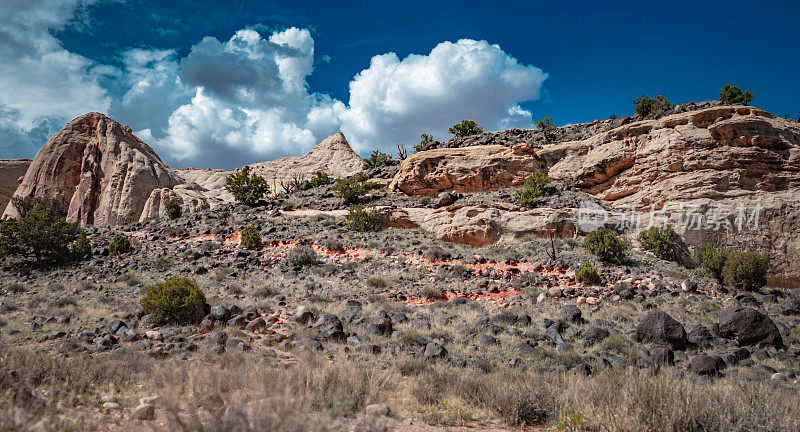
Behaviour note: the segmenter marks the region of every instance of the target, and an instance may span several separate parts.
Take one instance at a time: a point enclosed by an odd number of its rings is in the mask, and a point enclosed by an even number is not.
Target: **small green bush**
[[[678,261],[678,248],[679,236],[668,224],[661,227],[652,227],[640,232],[638,238],[644,248],[652,252],[659,258],[670,261]]]
[[[427,146],[431,144],[435,141],[432,135],[427,133],[423,133],[420,137],[420,141],[416,144],[415,144],[413,148],[415,152],[424,151]]]
[[[204,317],[207,306],[205,295],[194,280],[187,278],[174,278],[147,287],[145,296],[139,301],[145,313],[152,314],[154,322],[158,324],[192,324],[200,322]]]
[[[552,119],[552,116],[545,116],[540,119],[535,121],[534,125],[540,130],[541,130],[544,136],[546,142],[550,142],[552,139],[552,133],[556,128],[556,126]]]
[[[243,248],[251,250],[256,250],[261,249],[262,245],[262,241],[261,237],[255,227],[251,225],[249,225],[242,229],[241,236],[241,240],[240,244]]]
[[[239,172],[229,175],[226,180],[226,189],[233,194],[236,201],[249,206],[253,206],[266,195],[269,193],[269,186],[264,178],[255,174],[250,175],[250,166],[245,166]]]
[[[165,209],[166,207],[166,212],[169,219],[177,219],[181,217],[182,213],[182,209],[181,205],[177,203],[174,199],[170,199],[166,204]]]
[[[78,224],[65,222],[65,213],[58,200],[50,198],[38,197],[16,198],[11,199],[11,204],[15,207],[19,215],[19,219],[9,219],[0,223],[0,258],[10,256],[20,256],[26,259],[31,259],[39,263],[62,263],[74,256],[70,252],[70,245],[78,236]]]
[[[129,239],[125,235],[121,234],[116,234],[113,238],[108,247],[109,252],[113,255],[117,255],[129,252],[131,249],[131,244]]]
[[[600,284],[601,280],[597,270],[591,263],[587,261],[580,266],[576,272],[576,279],[578,282],[590,285],[596,285]]]
[[[317,253],[310,247],[306,245],[298,245],[287,253],[287,260],[290,265],[295,266],[308,266],[317,264],[319,260]]]
[[[379,167],[388,164],[392,160],[392,156],[383,152],[379,150],[373,150],[368,158],[364,159],[363,168],[368,169]]]
[[[663,115],[675,106],[661,94],[660,94],[653,98],[645,95],[634,100],[634,109],[636,113],[645,118],[657,118]]]
[[[628,247],[627,243],[613,231],[604,228],[600,228],[587,234],[583,242],[583,246],[603,261],[608,263],[621,264],[625,262],[626,258],[626,251]]]
[[[756,290],[766,285],[766,275],[771,265],[768,255],[751,252],[733,251],[729,251],[722,272],[723,280],[725,285],[734,289],[751,291]]]
[[[384,217],[381,212],[375,209],[365,209],[363,206],[357,205],[349,208],[346,218],[349,229],[361,232],[378,231],[384,227],[385,223]]]
[[[515,201],[520,205],[526,207],[533,208],[537,206],[537,199],[541,197],[553,193],[545,187],[551,180],[548,175],[540,172],[538,172],[527,178],[522,189],[517,190],[515,193]]]
[[[746,105],[750,103],[754,96],[750,91],[742,91],[738,86],[727,84],[720,89],[719,98],[722,103],[727,105],[736,104],[742,104]]]
[[[721,244],[717,243],[710,243],[696,249],[695,256],[699,266],[705,269],[716,279],[721,283],[723,280],[723,269],[729,254],[730,250]]]
[[[357,174],[343,179],[339,179],[333,189],[336,194],[348,205],[358,203],[361,199],[361,197],[367,193],[368,189],[364,182],[366,181],[367,177],[362,172]]]
[[[333,180],[326,172],[317,171],[310,181],[312,187],[318,187],[329,184],[333,182]]]
[[[461,122],[454,125],[449,128],[449,132],[456,137],[464,137],[484,133],[484,129],[480,126],[473,120],[462,120]]]
[[[92,252],[91,245],[85,232],[81,231],[72,248],[72,253],[75,258],[79,259],[91,256]]]

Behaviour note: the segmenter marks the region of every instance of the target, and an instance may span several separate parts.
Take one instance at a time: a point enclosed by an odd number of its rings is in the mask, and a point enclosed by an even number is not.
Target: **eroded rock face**
[[[285,182],[297,179],[302,180],[308,180],[318,171],[324,172],[333,177],[341,178],[352,175],[362,170],[363,166],[363,159],[353,151],[342,132],[338,132],[331,135],[319,143],[310,151],[302,155],[286,157],[250,165],[252,171],[266,179],[273,193],[285,191]]]
[[[800,125],[753,107],[743,106],[718,106],[625,125],[586,140],[559,144],[538,151],[537,156],[551,165],[548,175],[557,180],[570,180],[582,190],[608,202],[614,208],[642,211],[654,209],[660,212],[658,216],[677,229],[689,246],[697,246],[710,242],[722,242],[737,248],[770,253],[773,265],[769,283],[790,287],[800,286],[800,183]]]
[[[546,166],[529,146],[523,145],[508,147],[497,145],[457,148],[440,148],[417,153],[404,160],[389,187],[392,190],[400,191],[410,195],[425,196],[434,196],[443,191],[468,192],[485,191],[520,185],[533,173],[546,170]]]
[[[629,205],[640,209],[661,208],[669,202],[691,200],[702,198],[719,199],[747,196],[757,192],[766,193],[799,189],[800,183],[800,125],[753,107],[726,106],[673,115],[656,120],[643,121],[620,127],[586,140],[558,145],[538,151],[539,158],[555,161],[548,174],[555,179],[570,179],[579,187],[599,198],[610,201],[616,206]]]
[[[233,203],[235,199],[225,187],[227,177],[232,171],[217,169],[197,169],[191,168],[187,169],[174,170],[175,174],[181,179],[182,183],[172,188],[159,188],[152,191],[145,204],[139,219],[143,221],[154,218],[166,217],[166,204],[172,199],[182,206],[182,212],[189,213],[211,209],[221,205]]]
[[[88,113],[73,120],[47,141],[32,162],[14,195],[19,197],[38,196],[53,197],[61,201],[67,212],[67,221],[84,224],[107,225],[123,224],[138,221],[143,208],[153,189],[173,187],[182,181],[164,164],[152,148],[135,136],[129,126],[124,126],[100,113]],[[5,210],[5,216],[16,217],[16,210],[10,207]]]
[[[541,208],[523,211],[515,205],[453,205],[436,209],[424,208],[393,208],[384,210],[388,225],[406,228],[420,227],[443,240],[475,246],[481,246],[503,240],[522,238],[529,235],[547,236],[551,233],[557,237],[570,237],[576,233],[576,228],[571,211],[547,208]]]
[[[32,161],[29,159],[0,159],[0,211],[4,210],[17,189],[21,181]]]

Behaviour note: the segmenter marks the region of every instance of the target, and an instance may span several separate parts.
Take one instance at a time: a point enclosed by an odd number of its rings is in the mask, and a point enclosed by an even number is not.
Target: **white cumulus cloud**
[[[5,0],[3,4],[3,11],[0,17],[0,106],[3,117],[0,127],[0,152],[30,156],[44,142],[38,142],[51,124],[58,124],[89,111],[108,111],[110,98],[100,82],[106,75],[115,73],[113,68],[99,65],[84,57],[66,50],[52,34],[51,30],[62,28],[74,19],[76,8],[91,2],[74,0]]]
[[[428,54],[413,54],[401,59],[394,52],[373,56],[367,68],[355,75],[349,84],[349,100],[345,102],[312,90],[307,79],[314,72],[315,42],[308,29],[293,28],[268,34],[249,28],[238,31],[227,40],[206,37],[196,43],[183,58],[173,49],[127,48],[117,54],[118,67],[103,65],[64,49],[52,33],[71,22],[83,2],[79,0],[8,0],[4,5],[8,12],[0,16],[0,155],[4,157],[30,156],[46,137],[70,119],[89,111],[103,111],[132,128],[172,166],[231,167],[304,152],[328,135],[341,129],[356,150],[364,154],[377,147],[392,154],[399,142],[411,146],[423,131],[442,139],[448,138],[447,127],[463,119],[473,119],[490,130],[531,126],[531,115],[519,103],[538,98],[546,74],[534,66],[521,64],[497,45],[468,39],[439,43]]]
[[[500,48],[485,41],[462,39],[455,43],[443,42],[434,47],[428,55],[410,55],[401,61],[394,52],[373,57],[369,68],[362,71],[351,80],[349,107],[342,115],[342,129],[356,147],[363,151],[376,146],[390,150],[400,143],[407,144],[415,142],[423,130],[445,138],[449,126],[463,119],[474,120],[491,130],[513,127],[531,127],[531,113],[522,109],[517,103],[538,98],[542,84],[548,75],[536,67],[523,65]]]

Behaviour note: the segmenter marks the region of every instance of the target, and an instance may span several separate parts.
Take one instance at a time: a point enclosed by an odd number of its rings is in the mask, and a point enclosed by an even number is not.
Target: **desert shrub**
[[[364,160],[363,169],[369,169],[379,167],[387,164],[392,160],[392,156],[383,152],[379,150],[373,150],[370,156]]]
[[[269,193],[269,186],[264,178],[255,174],[250,175],[250,166],[245,166],[239,172],[229,175],[226,180],[226,189],[233,194],[236,201],[249,206],[253,206],[267,194]]]
[[[345,204],[354,204],[359,202],[364,194],[368,191],[368,187],[364,183],[367,178],[362,172],[357,174],[343,179],[339,179],[333,189],[338,196],[344,200]]]
[[[72,248],[72,253],[74,257],[79,259],[84,258],[92,254],[91,245],[84,231],[81,231],[78,236]]]
[[[608,263],[621,264],[625,262],[626,258],[626,251],[628,247],[625,241],[614,232],[608,229],[600,228],[587,234],[583,242],[583,246],[603,261]]]
[[[473,120],[462,120],[461,122],[454,125],[449,128],[449,132],[456,137],[464,137],[484,133],[484,129],[480,126]]]
[[[640,232],[638,238],[644,248],[652,252],[659,258],[670,261],[677,261],[678,255],[677,244],[679,240],[679,236],[675,232],[673,228],[668,225],[664,225],[660,227],[654,226]]]
[[[420,137],[420,141],[416,144],[415,144],[413,148],[415,152],[423,151],[431,144],[435,141],[433,136],[427,133],[423,133]]]
[[[552,116],[545,116],[538,120],[534,123],[537,128],[542,131],[546,142],[550,142],[552,138],[552,133],[556,128],[556,126],[552,119]]]
[[[699,266],[705,269],[716,279],[721,282],[723,281],[723,269],[730,251],[730,250],[723,245],[718,243],[710,243],[696,249],[695,256]]]
[[[634,102],[634,109],[636,113],[645,118],[656,118],[663,115],[675,106],[668,100],[661,93],[654,98],[645,95],[635,99]]]
[[[317,253],[310,247],[306,245],[298,245],[289,251],[286,258],[288,263],[293,266],[308,266],[317,264],[319,260]]]
[[[177,203],[174,199],[170,199],[166,204],[165,209],[166,207],[166,212],[169,219],[177,219],[181,217],[182,213],[182,209],[181,205]]]
[[[720,89],[719,98],[723,104],[742,104],[746,105],[750,103],[754,96],[750,91],[742,91],[738,86],[727,84]]]
[[[326,172],[317,171],[310,181],[312,187],[318,187],[329,184],[333,182],[333,180]]]
[[[576,272],[576,280],[579,282],[590,285],[595,285],[600,284],[601,280],[597,270],[591,263],[587,261],[580,266]]]
[[[381,212],[373,208],[369,209],[359,205],[356,205],[349,208],[346,218],[349,229],[360,232],[377,231],[381,229],[385,224],[384,217]]]
[[[551,180],[547,174],[538,172],[526,179],[522,189],[517,190],[515,193],[515,200],[519,205],[532,208],[537,206],[536,199],[552,193],[546,186]]]
[[[256,250],[261,249],[262,245],[262,241],[261,237],[255,227],[251,225],[249,225],[242,229],[241,236],[241,247],[251,250]]]
[[[125,235],[121,234],[116,234],[113,238],[108,247],[109,252],[113,255],[116,255],[126,253],[131,250],[131,244],[129,239]]]
[[[78,229],[77,224],[64,222],[65,214],[59,202],[55,199],[38,197],[12,198],[11,204],[15,207],[19,215],[19,219],[9,219],[0,224],[0,257],[11,256],[19,256],[42,263],[62,263],[71,257],[69,245],[78,237]]]
[[[722,270],[722,275],[725,285],[735,289],[746,290],[756,290],[766,285],[766,275],[770,267],[770,260],[767,255],[752,252],[730,251],[727,256],[724,266]]]
[[[172,278],[170,279],[147,287],[145,295],[140,302],[145,313],[152,314],[154,322],[162,324],[172,323],[177,324],[190,324],[200,322],[204,316],[207,305],[205,295],[194,280],[187,278]]]

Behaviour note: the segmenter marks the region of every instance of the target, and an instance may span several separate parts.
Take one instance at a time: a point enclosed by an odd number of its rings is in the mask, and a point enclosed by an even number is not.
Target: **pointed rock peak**
[[[340,131],[330,135],[315,146],[311,151],[324,150],[346,151],[355,153],[350,146],[344,134]]]

